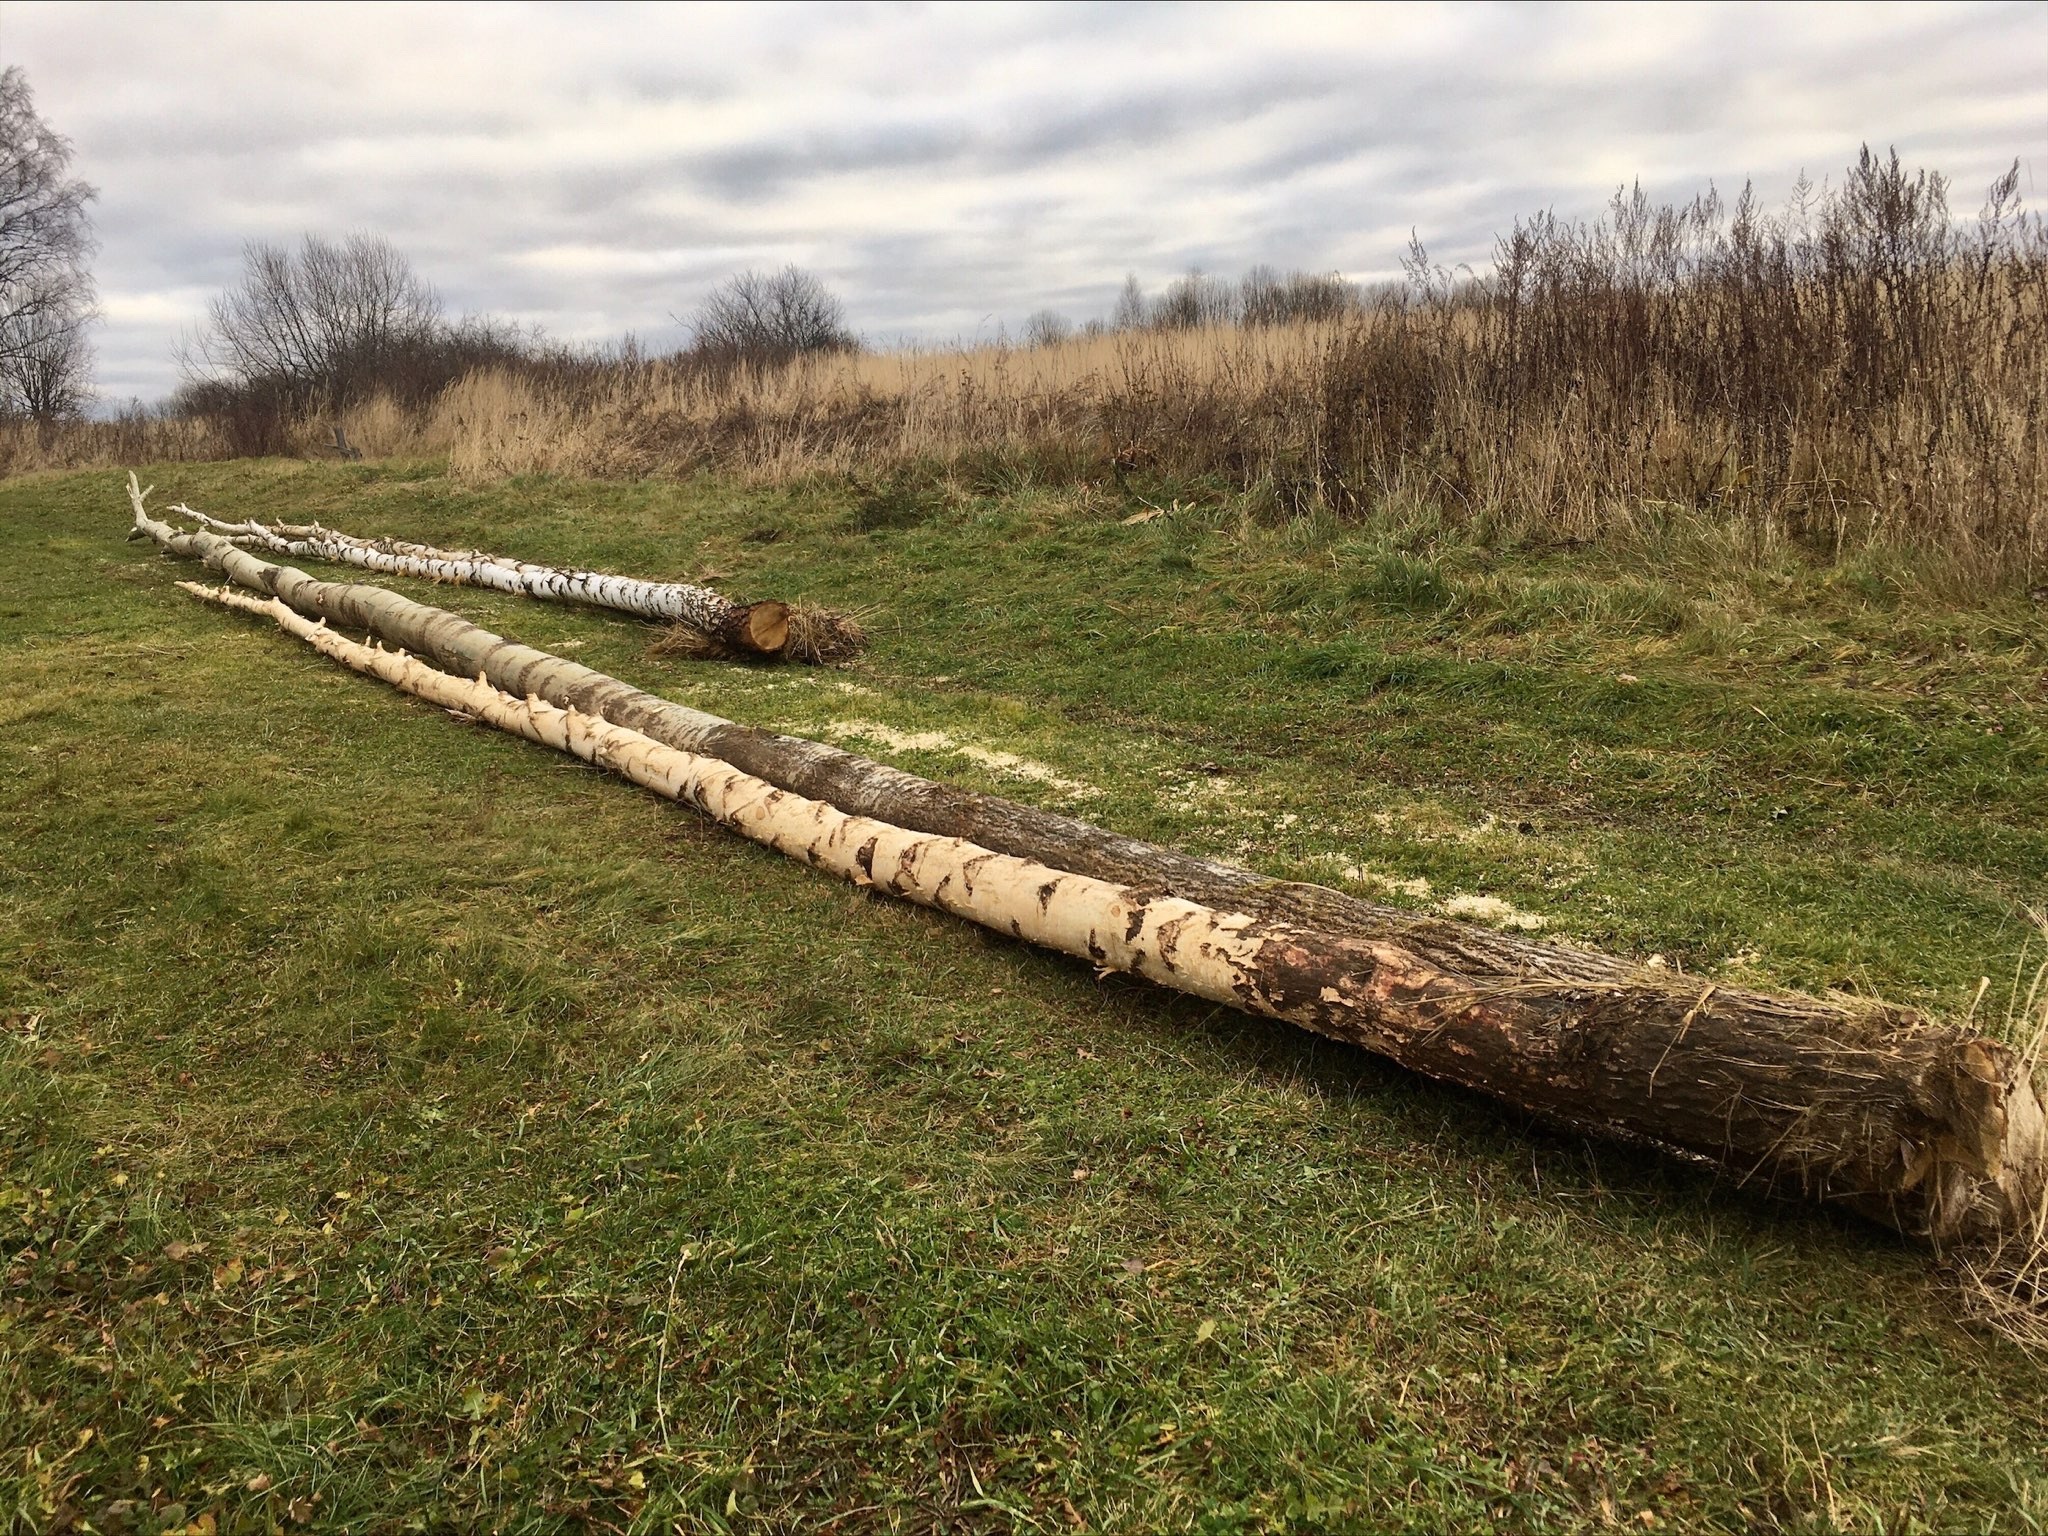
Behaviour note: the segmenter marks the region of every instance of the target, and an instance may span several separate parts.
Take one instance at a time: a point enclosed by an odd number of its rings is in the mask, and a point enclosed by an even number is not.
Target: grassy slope
[[[2039,1366],[1956,1324],[1923,1259],[1878,1234],[1644,1158],[1566,1140],[1291,1031],[1139,990],[828,883],[565,760],[455,722],[175,593],[177,570],[124,543],[116,479],[98,474],[0,485],[0,1250],[0,1519],[48,1528],[61,1508],[148,1528],[209,1513],[221,1523],[786,1526],[836,1513],[838,1530],[1088,1525],[1108,1529],[2037,1529],[2048,1508]],[[866,606],[878,641],[861,669],[825,676],[649,660],[631,623],[460,591],[434,595],[491,625],[735,717],[811,731],[886,728],[1021,754],[1095,790],[1080,798],[931,745],[876,754],[1288,874],[1431,881],[1427,898],[1493,894],[1585,942],[1662,952],[1690,969],[1812,986],[1846,983],[1961,1014],[1986,973],[2004,998],[2048,861],[2048,715],[2039,609],[1924,605],[1880,569],[1727,562],[1695,544],[1628,556],[1431,546],[1425,529],[1264,533],[1200,511],[1133,527],[1058,497],[525,483],[468,493],[421,468],[240,465],[163,470],[158,484],[219,514],[272,512],[651,573],[722,572],[727,586]]]

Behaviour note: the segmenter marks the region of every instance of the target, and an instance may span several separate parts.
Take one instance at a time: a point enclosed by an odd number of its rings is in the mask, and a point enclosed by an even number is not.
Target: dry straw
[[[826,354],[772,367],[706,366],[692,357],[569,370],[495,370],[470,376],[440,398],[429,436],[448,443],[455,472],[478,479],[533,472],[606,475],[716,471],[772,482],[821,472],[878,477],[916,463],[988,486],[1199,479],[1285,514],[1368,515],[1388,501],[1422,501],[1471,522],[1586,540],[1666,511],[1713,517],[1831,549],[1880,541],[1962,556],[1989,574],[2038,573],[2048,559],[2048,235],[2018,204],[2015,177],[2001,181],[1974,222],[1953,219],[1942,180],[1867,156],[1842,184],[1768,218],[1747,198],[1658,208],[1636,193],[1590,225],[1539,218],[1501,240],[1491,272],[1469,279],[1433,268],[1418,250],[1405,289],[1312,324],[1159,326],[1023,349],[994,346],[953,353]]]

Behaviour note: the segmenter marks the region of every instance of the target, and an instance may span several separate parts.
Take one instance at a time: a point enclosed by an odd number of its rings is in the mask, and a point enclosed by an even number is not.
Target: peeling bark
[[[2005,1045],[1938,1027],[1902,1008],[1860,1008],[1705,984],[1610,957],[1390,909],[1320,887],[1287,883],[1147,844],[1060,815],[927,781],[825,745],[734,725],[369,585],[322,583],[205,533],[182,534],[148,515],[131,479],[137,527],[169,552],[197,557],[249,590],[282,599],[290,610],[373,633],[466,677],[482,677],[503,691],[613,725],[904,836],[948,839],[1034,865],[1038,890],[1057,896],[1078,880],[1117,886],[1128,903],[1168,902],[1245,921],[1260,939],[1256,984],[1216,998],[1360,1044],[1415,1070],[1497,1096],[1559,1124],[1723,1165],[1747,1183],[1851,1206],[1906,1233],[1934,1239],[1993,1238],[2035,1230],[2048,1186],[2048,1119],[2025,1063]],[[1225,940],[1179,907],[1161,906],[1162,918],[1125,936],[1151,959],[1122,966],[1150,976]],[[888,843],[851,854],[859,877],[885,885]],[[1095,924],[1080,952],[1105,965],[1118,953]]]

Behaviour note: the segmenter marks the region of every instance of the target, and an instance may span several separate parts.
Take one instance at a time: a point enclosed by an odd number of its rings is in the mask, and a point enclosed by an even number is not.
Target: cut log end
[[[1986,1176],[1998,1193],[1991,1210],[1978,1214],[1974,1224],[1980,1233],[2025,1235],[2037,1256],[2048,1250],[2048,1105],[2024,1055],[1991,1042],[1978,1040],[1968,1047],[1993,1069],[1986,1075],[1998,1105],[1996,1114],[1986,1114]]]
[[[710,625],[681,618],[665,627],[649,648],[649,655],[706,660],[783,660],[788,651],[789,627],[786,605],[772,601],[738,607],[723,621]]]
[[[1887,1198],[1916,1197],[1923,1202],[1920,1227],[1935,1244],[2005,1242],[2019,1234],[2041,1235],[2048,1212],[2048,1115],[2044,1113],[2041,1093],[2022,1055],[1995,1041],[1975,1038],[1951,1041],[1915,1085],[1911,1134],[1904,1138],[1880,1188],[1888,1188]],[[1894,1215],[1893,1225],[1911,1226]]]
[[[734,637],[743,648],[757,654],[770,657],[781,657],[790,639],[790,606],[779,601],[767,600],[746,605],[738,614]]]
[[[867,647],[867,634],[859,622],[846,614],[807,605],[764,601],[741,608],[732,622],[713,633],[685,620],[668,625],[650,647],[651,656],[699,659],[755,659],[830,664],[851,660]]]
[[[1937,1170],[1942,1187],[1935,1198],[1936,1232],[1950,1278],[1957,1284],[1964,1315],[2025,1348],[2048,1356],[2048,1109],[2025,1056],[1995,1045],[1988,1059],[2000,1070],[1992,1091],[1996,1104],[1980,1120],[1991,1161],[1988,1178],[1950,1165]]]

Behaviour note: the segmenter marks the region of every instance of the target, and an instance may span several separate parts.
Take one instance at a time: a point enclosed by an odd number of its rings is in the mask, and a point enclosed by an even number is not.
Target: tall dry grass
[[[54,470],[128,467],[146,463],[210,461],[230,456],[225,438],[214,423],[199,419],[135,413],[108,420],[0,418],[0,475],[8,476]]]
[[[607,476],[716,470],[756,478],[1003,465],[1017,479],[1207,479],[1289,514],[1320,510],[1351,518],[1392,500],[1423,501],[1475,522],[1585,540],[1662,508],[1709,514],[1832,548],[1880,542],[1942,552],[1992,577],[2048,569],[2048,239],[2005,178],[1974,222],[1952,219],[1942,179],[1866,154],[1842,184],[1766,218],[1748,197],[1663,208],[1627,195],[1593,224],[1536,219],[1500,240],[1491,272],[1459,279],[1414,252],[1407,289],[1316,325],[1149,328],[1025,349],[826,356],[771,369],[707,369],[688,357],[573,373],[494,371],[468,376],[437,403],[435,433],[466,477],[545,472]]]
[[[1053,477],[1145,467],[1207,470],[1214,455],[1193,440],[1212,413],[1287,394],[1316,377],[1340,331],[1328,326],[1285,329],[1214,328],[1124,333],[1071,340],[1043,348],[824,354],[770,366],[706,369],[687,356],[557,379],[530,371],[493,370],[470,375],[437,402],[435,435],[449,439],[454,472],[473,478],[545,472],[607,476],[709,469],[771,480],[818,472],[884,474],[908,465],[952,465],[967,457],[1006,456]]]
[[[0,420],[0,476],[72,469],[129,468],[152,463],[207,462],[243,457],[234,427],[210,415],[134,412],[108,420]],[[341,427],[350,446],[367,458],[446,456],[455,443],[439,429],[442,418],[431,410],[408,409],[382,394],[341,409],[313,409],[291,414],[279,424],[273,438],[278,451],[300,458],[336,457],[335,427]]]

